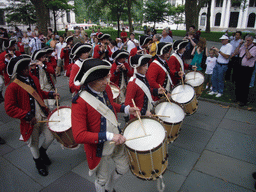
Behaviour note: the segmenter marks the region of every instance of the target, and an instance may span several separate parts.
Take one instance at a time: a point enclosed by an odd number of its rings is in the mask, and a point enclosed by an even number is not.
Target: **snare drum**
[[[192,86],[193,87],[194,87],[197,97],[201,96],[201,95],[203,91],[204,75],[200,72],[198,71],[194,72],[196,71],[192,71],[188,72],[185,76],[186,83]]]
[[[181,104],[165,102],[160,102],[162,103],[157,104],[154,110],[155,114],[160,117],[158,117],[158,118],[163,121],[164,126],[167,132],[167,137],[169,142],[172,142],[177,139],[180,130],[184,119],[185,117],[185,113],[183,109],[180,105]],[[164,116],[168,116],[169,117],[164,117]]]
[[[172,90],[171,95],[172,100],[180,104],[184,107],[185,112],[187,115],[191,115],[195,113],[198,107],[198,101],[197,101],[194,88],[190,85],[186,84],[182,85],[178,85]]]
[[[62,144],[65,147],[70,148],[74,148],[78,146],[73,137],[71,126],[71,108],[67,106],[61,106],[57,112],[57,109],[56,109],[51,112],[48,117],[48,127],[52,132],[56,138],[58,142]],[[60,121],[58,122],[49,122],[51,121]]]
[[[118,86],[115,84],[111,82],[110,82],[109,86],[111,87],[112,95],[113,93],[113,98],[114,102],[119,103],[118,100],[120,94],[120,90]]]
[[[129,159],[130,167],[132,173],[139,178],[147,180],[155,179],[162,175],[166,169],[168,164],[167,155],[168,145],[167,147],[166,130],[160,122],[153,118],[142,116],[141,119],[146,132],[148,136],[128,141],[127,140],[125,144],[127,151]],[[127,125],[124,130],[124,136],[127,139],[146,135],[145,134],[138,119],[132,119]]]

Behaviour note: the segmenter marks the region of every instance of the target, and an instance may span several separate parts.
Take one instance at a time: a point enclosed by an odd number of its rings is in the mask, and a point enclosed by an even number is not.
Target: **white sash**
[[[170,87],[171,89],[170,85],[173,85],[172,79],[171,79],[170,75],[167,70],[159,61],[156,60],[152,61],[162,68],[165,72],[168,78],[166,89],[168,91],[170,91]]]
[[[111,109],[106,106],[106,105],[96,98],[93,95],[86,91],[82,91],[80,94],[80,97],[85,101],[92,107],[108,120],[111,123],[116,127],[118,127],[118,123],[115,115]]]
[[[176,57],[176,58],[179,62],[182,70],[183,72],[184,73],[185,73],[184,69],[184,65],[183,61],[180,56],[176,53],[173,53],[172,56]]]
[[[149,89],[145,84],[144,82],[143,82],[139,79],[135,77],[132,77],[130,81],[131,81],[135,80],[133,79],[136,78],[135,82],[143,91],[147,97],[148,99],[148,109],[151,110],[152,110],[153,106],[153,100]]]
[[[82,63],[79,59],[75,61],[77,62],[73,63],[75,64],[80,67],[78,68],[81,68],[82,64]]]

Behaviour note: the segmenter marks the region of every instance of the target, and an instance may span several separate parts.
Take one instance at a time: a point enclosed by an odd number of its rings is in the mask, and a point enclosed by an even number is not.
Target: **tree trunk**
[[[118,32],[118,37],[121,37],[119,36],[120,32],[120,16],[117,10],[117,18]]]
[[[207,16],[206,31],[205,29],[206,33],[210,33],[211,29],[210,31],[210,23],[211,9],[211,0],[208,0]]]
[[[129,26],[129,32],[131,33],[133,30],[132,24],[131,13],[131,4],[132,6],[131,0],[127,0],[127,11]]]
[[[185,18],[186,28],[187,32],[189,30],[189,26],[194,25],[197,29],[198,27],[198,11],[197,0],[186,0],[185,5]]]
[[[53,14],[54,24],[54,32],[58,31],[57,30],[56,17],[56,12],[57,11],[53,10]]]
[[[44,35],[47,35],[47,22],[49,19],[49,15],[46,7],[43,1],[41,0],[31,0],[31,2],[35,7],[37,19],[37,24],[39,28],[40,32],[41,30]]]

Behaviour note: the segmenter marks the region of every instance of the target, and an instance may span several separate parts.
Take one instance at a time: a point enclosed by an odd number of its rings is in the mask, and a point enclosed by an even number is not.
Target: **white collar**
[[[136,75],[138,75],[144,78],[145,78],[145,75],[143,75],[137,72]]]
[[[96,91],[88,85],[88,88],[94,93],[101,96],[102,94],[103,96],[103,92],[100,92]]]

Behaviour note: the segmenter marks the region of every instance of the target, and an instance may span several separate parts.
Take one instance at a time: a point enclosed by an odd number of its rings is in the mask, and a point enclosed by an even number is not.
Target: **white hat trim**
[[[36,53],[32,59],[32,60],[36,60],[37,56],[39,55],[37,54],[44,53],[48,52],[44,49],[39,50],[37,53]]]
[[[21,59],[17,62],[15,63],[12,74],[9,74],[8,70],[7,71],[8,75],[11,76],[12,76],[16,73],[18,65],[19,64],[24,61],[31,61],[31,58],[23,58]],[[7,68],[8,69],[9,63],[10,63],[9,61]],[[28,54],[27,56],[29,56]]]
[[[88,48],[92,49],[92,46],[90,45],[82,45],[78,47],[73,54],[74,56],[75,58],[75,56],[80,49],[84,48]]]
[[[104,38],[104,36],[112,37],[108,34],[104,34],[100,37],[102,38],[97,38],[100,40]]]
[[[172,43],[168,43],[162,47],[160,53],[160,55],[156,54],[159,56],[163,55],[163,51],[166,47],[171,46],[172,48]],[[158,47],[157,45],[156,52],[157,54],[158,51]]]
[[[151,37],[147,36],[144,40],[142,45],[140,46],[143,46],[147,40],[148,39],[153,39]]]
[[[140,57],[137,64],[132,65],[131,62],[131,56],[130,59],[130,66],[134,68],[136,68],[140,66],[141,62],[144,58],[152,58],[152,56],[148,54],[144,54],[144,55]]]
[[[118,58],[120,55],[124,54],[128,56],[129,56],[129,53],[125,51],[123,51],[118,54],[117,55],[114,59],[113,57],[114,60]],[[112,54],[113,55],[115,52]]]

